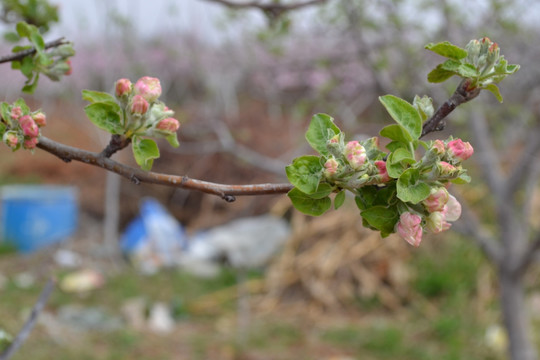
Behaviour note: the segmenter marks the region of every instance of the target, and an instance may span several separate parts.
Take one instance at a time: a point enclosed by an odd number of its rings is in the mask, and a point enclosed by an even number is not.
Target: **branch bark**
[[[231,185],[215,183],[194,179],[184,176],[173,175],[153,172],[146,172],[140,169],[129,166],[113,160],[101,154],[84,150],[58,143],[45,137],[41,136],[37,145],[39,148],[52,154],[67,162],[74,160],[102,168],[120,175],[130,180],[136,184],[143,182],[169,186],[199,191],[210,194],[219,196],[228,202],[234,201],[236,196],[280,194],[286,193],[294,187],[290,184],[286,183],[274,183],[243,185]]]
[[[34,47],[29,49],[25,50],[12,54],[0,57],[0,64],[20,60],[27,56],[35,54],[37,50]],[[45,49],[47,49],[70,43],[62,37],[56,40],[49,42],[45,43]]]
[[[43,309],[51,294],[55,287],[55,281],[52,277],[47,283],[41,293],[37,301],[34,305],[32,309],[31,313],[29,317],[16,337],[12,343],[4,352],[0,354],[0,360],[6,360],[10,359],[13,354],[19,349],[28,337],[36,322],[39,315]]]
[[[481,91],[481,88],[469,89],[471,79],[463,79],[451,97],[437,109],[431,118],[424,123],[420,138],[431,132],[443,130],[444,125],[443,120],[458,106],[471,100],[477,97]]]

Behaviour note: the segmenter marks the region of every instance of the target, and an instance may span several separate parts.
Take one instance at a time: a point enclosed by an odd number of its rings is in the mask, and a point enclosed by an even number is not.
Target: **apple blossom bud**
[[[135,93],[140,95],[148,101],[151,102],[155,100],[160,96],[162,91],[159,79],[146,76],[141,78],[135,83],[134,88]]]
[[[149,106],[148,102],[140,95],[135,95],[132,100],[130,109],[132,114],[137,114],[141,115],[145,114],[148,110]]]
[[[459,219],[461,215],[462,211],[462,209],[461,205],[458,201],[453,195],[449,195],[449,197],[448,201],[444,207],[443,212],[445,216],[446,221],[455,221]]]
[[[434,140],[431,146],[431,150],[438,155],[443,155],[445,152],[445,146],[443,141],[438,139],[436,140]]]
[[[23,115],[19,120],[20,125],[24,135],[32,138],[37,137],[39,134],[39,129],[35,122],[30,115]]]
[[[346,144],[344,154],[347,160],[351,166],[354,170],[358,170],[365,164],[367,159],[367,155],[364,147],[357,141],[351,141]]]
[[[446,220],[445,215],[443,212],[437,211],[432,213],[427,217],[426,221],[426,225],[428,229],[434,233],[439,233],[447,230],[452,226]]]
[[[448,177],[451,176],[456,175],[459,170],[458,168],[445,161],[441,161],[437,163],[437,169],[440,176]]]
[[[16,120],[20,117],[22,116],[22,111],[21,107],[15,106],[11,109],[11,111],[10,115],[12,119]]]
[[[448,150],[448,154],[453,158],[460,161],[463,161],[467,159],[472,156],[474,152],[473,148],[469,142],[464,142],[460,139],[451,140],[447,145]]]
[[[386,162],[381,160],[379,160],[374,162],[375,165],[378,169],[378,176],[380,176],[381,180],[382,184],[391,180],[390,176],[388,174],[386,166]]]
[[[9,147],[14,150],[17,148],[19,141],[16,131],[8,131],[4,133],[3,138],[3,142]]]
[[[38,127],[42,127],[46,126],[46,115],[42,112],[38,112],[34,114],[33,113],[32,117],[34,121]]]
[[[401,213],[400,219],[396,226],[397,234],[405,240],[410,244],[416,247],[419,246],[422,239],[423,231],[421,224],[422,219],[419,215],[408,212]]]
[[[64,62],[66,63],[68,67],[64,74],[67,76],[68,76],[72,74],[72,64],[70,59],[68,59]]]
[[[176,132],[179,128],[180,124],[178,120],[174,118],[167,118],[162,120],[156,125],[156,129],[172,133]]]
[[[327,141],[330,143],[335,144],[339,143],[340,135],[338,134],[334,136]]]
[[[329,178],[336,174],[339,165],[335,158],[332,157],[326,161],[324,165],[325,170],[324,171],[324,175]]]
[[[423,202],[423,203],[429,213],[442,211],[444,207],[448,201],[449,197],[449,192],[443,187],[438,188],[432,188],[430,194]]]
[[[38,138],[36,137],[35,137],[28,139],[24,140],[24,141],[23,145],[25,149],[34,149],[36,146],[38,142]]]
[[[132,85],[131,81],[129,79],[123,78],[118,80],[117,79],[115,86],[115,94],[117,98],[120,98],[124,96],[128,96],[131,91]]]

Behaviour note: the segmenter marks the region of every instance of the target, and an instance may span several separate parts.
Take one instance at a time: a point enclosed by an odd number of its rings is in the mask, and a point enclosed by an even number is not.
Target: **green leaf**
[[[45,48],[45,43],[41,35],[37,32],[32,32],[30,36],[30,40],[34,45],[37,51],[40,52],[44,50]]]
[[[10,32],[12,31],[4,33],[4,38],[6,41],[14,43],[20,41],[20,37],[19,36],[16,32]]]
[[[408,147],[407,145],[401,142],[397,141],[392,141],[386,145],[386,148],[392,152],[395,151],[400,148],[404,148],[407,149]]]
[[[21,62],[21,71],[27,78],[31,77],[35,67],[34,62],[32,57],[26,56],[28,57],[23,58]]]
[[[333,118],[328,115],[324,114],[317,114],[313,116],[308,129],[306,133],[305,137],[308,142],[319,154],[324,155],[328,155],[327,142],[332,137],[341,132],[339,128],[333,123]]]
[[[397,182],[397,197],[404,202],[408,202],[414,204],[416,204],[425,199],[429,196],[430,192],[430,186],[420,179],[420,174],[418,169],[410,168],[402,173],[399,178]]]
[[[91,103],[111,103],[116,104],[116,99],[111,94],[104,92],[95,91],[87,90],[82,90],[82,99]]]
[[[390,177],[395,178],[399,178],[401,174],[405,171],[407,165],[410,165],[416,163],[414,157],[408,150],[403,148],[400,148],[390,154],[386,163],[388,173]]]
[[[84,110],[88,118],[98,127],[112,134],[122,134],[124,130],[122,126],[120,112],[120,108],[118,104],[104,103],[95,103],[89,105],[84,108]]]
[[[445,81],[454,75],[456,75],[456,73],[452,71],[445,70],[442,68],[442,64],[440,64],[427,75],[427,78],[429,82],[434,83],[440,83]]]
[[[492,83],[484,86],[483,85],[483,89],[485,89],[489,91],[493,94],[494,94],[498,101],[501,103],[503,102],[503,98],[497,85],[496,85]]]
[[[361,145],[365,148],[367,157],[372,161],[379,160],[385,157],[386,153],[380,150],[379,147],[379,140],[376,136],[371,138],[367,139],[360,142]]]
[[[420,137],[422,129],[422,120],[417,110],[408,102],[392,95],[386,95],[378,98],[394,120],[400,125],[403,126],[414,139],[418,139]]]
[[[345,190],[344,192],[343,190],[336,194],[336,195],[334,199],[334,207],[336,210],[340,208],[343,205],[346,198]]]
[[[18,98],[13,104],[13,106],[16,106],[21,108],[23,115],[29,114],[30,113],[30,109],[23,98]]]
[[[287,177],[291,183],[301,191],[307,194],[312,194],[316,192],[321,178],[323,169],[319,157],[310,155],[308,156],[302,156],[294,159],[292,164],[286,167],[286,171]]]
[[[425,48],[438,54],[439,55],[452,59],[459,60],[465,58],[468,54],[466,50],[454,45],[447,41],[443,42],[437,43],[436,44],[432,43],[426,44]]]
[[[308,195],[312,198],[316,199],[320,199],[326,197],[331,194],[334,188],[329,184],[327,183],[320,183],[317,188],[317,190],[313,193]]]
[[[380,231],[388,234],[394,232],[394,228],[399,218],[397,210],[395,207],[378,206],[374,206],[367,209],[361,212],[361,216],[373,227],[380,230]]]
[[[179,147],[179,143],[176,132],[175,134],[172,134],[166,137],[166,139],[172,147],[176,148]]]
[[[5,102],[2,102],[0,105],[0,112],[1,116],[5,122],[10,123],[11,121],[10,111],[9,108],[9,104]]]
[[[37,74],[33,81],[29,84],[27,84],[24,86],[23,86],[22,90],[24,93],[28,93],[30,94],[34,93],[35,89],[36,89],[38,84],[39,74]]]
[[[357,207],[361,210],[365,210],[372,206],[377,196],[378,191],[376,186],[364,186],[364,187],[357,189],[357,194],[355,200]]]
[[[441,68],[444,70],[451,71],[455,73],[457,73],[459,69],[462,64],[460,61],[450,60],[448,60],[441,64]]]
[[[321,215],[328,210],[331,206],[331,200],[328,196],[320,199],[315,199],[304,193],[297,188],[293,188],[288,194],[288,196],[291,200],[292,203],[295,208],[303,213],[314,216],[318,216]]]
[[[18,22],[16,26],[16,30],[19,36],[29,38],[32,33],[33,33],[32,28],[33,27],[25,22]]]
[[[386,126],[382,129],[379,134],[384,137],[388,138],[392,140],[400,142],[404,144],[407,144],[413,140],[413,139],[409,132],[402,126],[398,124],[394,124]]]
[[[462,64],[458,69],[458,75],[465,78],[474,78],[479,76],[479,73],[477,69],[471,64]]]
[[[27,45],[21,46],[23,45],[17,45],[12,48],[12,53],[15,53],[26,50],[31,49],[32,47],[31,45]]]
[[[468,174],[464,173],[457,178],[450,181],[455,184],[463,184],[470,183],[471,179],[471,178]]]
[[[132,142],[132,148],[135,160],[142,170],[149,171],[152,167],[154,159],[156,159],[160,157],[159,149],[155,141],[151,139],[142,139],[138,137],[133,137]]]

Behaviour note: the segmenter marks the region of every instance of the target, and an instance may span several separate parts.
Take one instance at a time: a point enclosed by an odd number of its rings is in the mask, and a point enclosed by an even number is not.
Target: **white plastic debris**
[[[151,307],[148,322],[148,326],[150,330],[156,333],[165,334],[172,332],[175,324],[169,307],[165,304],[161,302],[157,302]]]
[[[54,259],[57,264],[62,267],[67,268],[74,268],[78,267],[82,265],[82,260],[81,256],[74,252],[69,250],[63,249],[58,249],[54,255]]]

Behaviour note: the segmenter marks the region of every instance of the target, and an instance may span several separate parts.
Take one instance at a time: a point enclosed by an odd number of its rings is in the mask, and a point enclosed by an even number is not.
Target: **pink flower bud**
[[[456,174],[459,170],[459,169],[445,161],[441,161],[437,163],[437,167],[438,171],[441,176],[452,176]]]
[[[364,147],[357,141],[351,141],[346,144],[344,154],[347,160],[351,166],[354,170],[359,170],[365,163],[367,159],[367,155]]]
[[[420,216],[409,212],[404,212],[406,213],[401,214],[400,219],[396,226],[398,235],[412,245],[418,247],[422,239],[423,230],[421,224],[422,220]]]
[[[24,135],[32,138],[37,137],[39,134],[39,129],[35,122],[30,115],[24,115],[26,116],[22,116],[19,120],[20,125]]]
[[[72,73],[72,64],[70,59],[68,59],[64,62],[67,64],[68,68],[65,72],[64,74],[67,76],[71,75]]]
[[[338,163],[335,158],[332,157],[325,162],[324,166],[325,170],[324,171],[324,175],[327,177],[331,177],[337,172],[339,164]]]
[[[329,143],[335,144],[339,143],[339,134],[334,136],[329,140]]]
[[[431,146],[431,150],[437,154],[439,155],[443,155],[445,152],[445,147],[444,142],[438,139],[436,140],[434,140]]]
[[[156,129],[172,133],[176,132],[179,128],[180,124],[178,120],[174,118],[167,118],[162,120],[156,125]]]
[[[445,216],[445,220],[448,221],[452,222],[457,220],[461,217],[462,209],[461,205],[453,195],[449,195],[449,197],[448,201],[444,207],[442,211],[443,212]]]
[[[22,111],[21,107],[15,106],[11,109],[11,113],[10,115],[12,119],[17,120],[22,115]]]
[[[38,138],[36,137],[35,137],[28,139],[24,140],[24,141],[23,145],[25,149],[34,149],[36,146],[38,142]]]
[[[17,134],[15,131],[8,131],[4,133],[3,137],[3,141],[6,145],[12,149],[16,149],[19,141]]]
[[[140,95],[148,101],[151,102],[155,100],[160,96],[162,91],[159,79],[146,76],[141,78],[135,83],[134,87],[135,93]]]
[[[115,94],[117,98],[120,98],[124,96],[128,96],[131,91],[132,84],[130,80],[125,78],[124,78],[117,80],[115,86]]]
[[[437,211],[432,213],[427,217],[426,221],[426,225],[428,229],[434,233],[439,233],[448,230],[451,226],[452,225],[448,223],[445,218],[445,214],[443,212]]]
[[[32,117],[34,121],[38,127],[42,127],[46,126],[46,116],[44,113],[40,112],[33,114]]]
[[[379,160],[374,162],[375,165],[378,169],[378,174],[381,178],[381,182],[383,183],[387,182],[391,180],[390,176],[388,174],[386,166],[386,162],[381,160]]]
[[[442,211],[444,207],[448,201],[449,197],[449,192],[443,187],[438,188],[432,188],[429,196],[423,202],[423,203],[429,213]]]
[[[131,113],[136,114],[142,115],[146,113],[148,111],[149,105],[147,101],[140,95],[135,95],[132,100],[131,105]]]
[[[464,142],[460,139],[451,140],[447,145],[448,150],[448,154],[453,158],[460,161],[464,161],[473,155],[474,150],[470,143]]]

